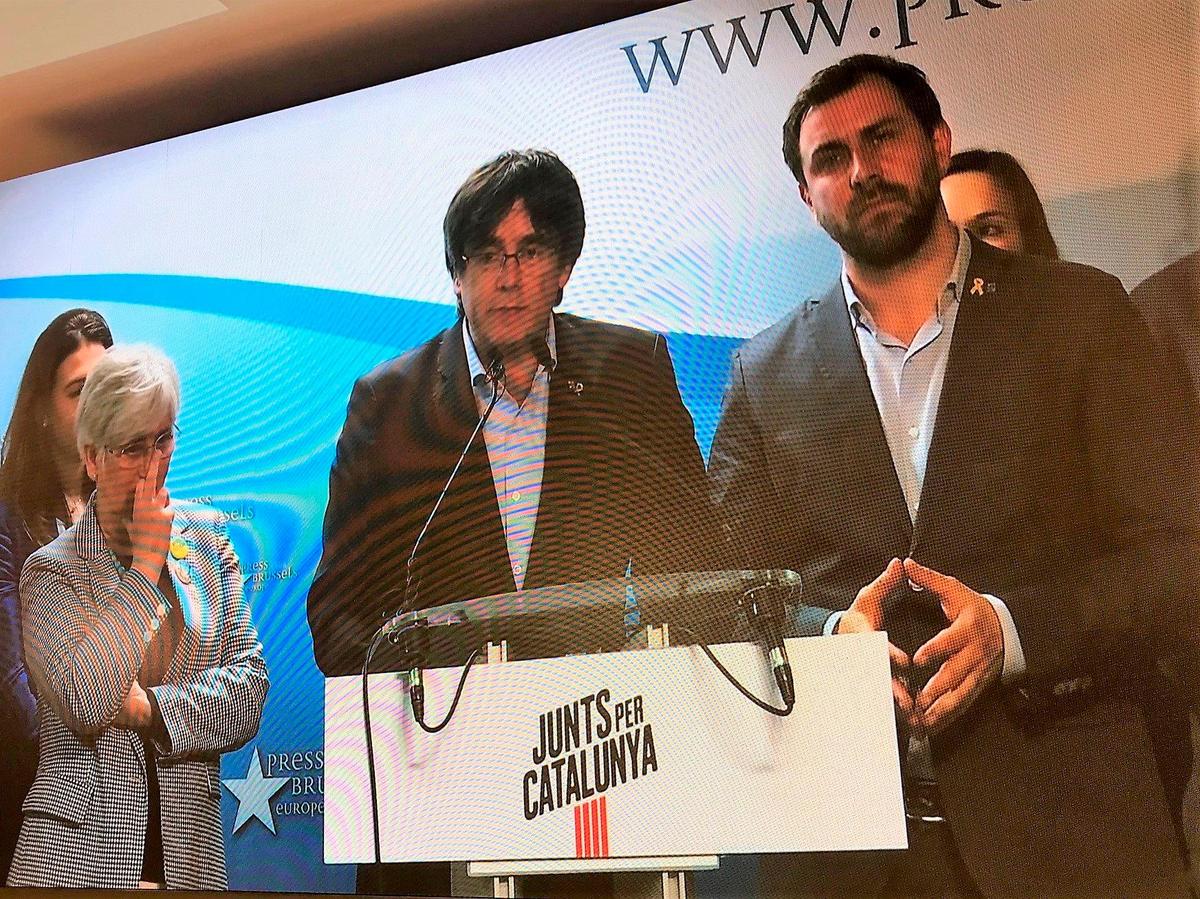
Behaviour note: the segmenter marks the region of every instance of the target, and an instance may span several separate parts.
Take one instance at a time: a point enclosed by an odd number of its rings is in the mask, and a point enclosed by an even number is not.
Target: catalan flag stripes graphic
[[[577,858],[609,858],[609,841],[606,797],[602,796],[597,799],[575,806],[575,852]]]

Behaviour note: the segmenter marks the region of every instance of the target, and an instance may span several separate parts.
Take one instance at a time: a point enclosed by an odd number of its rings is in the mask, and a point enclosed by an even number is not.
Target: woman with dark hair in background
[[[75,413],[84,379],[113,339],[106,321],[97,312],[74,308],[56,317],[38,337],[24,370],[11,417],[0,448],[0,745],[0,878],[6,877],[21,824],[21,807],[37,766],[36,704],[29,687],[23,660],[18,582],[25,560],[35,549],[47,543],[78,518],[91,491],[75,442]]]
[[[1057,259],[1061,257],[1048,225],[1044,209],[1033,184],[1024,170],[1014,157],[1006,152],[976,149],[955,154],[941,183],[941,191],[950,219],[983,241],[1006,250]]]

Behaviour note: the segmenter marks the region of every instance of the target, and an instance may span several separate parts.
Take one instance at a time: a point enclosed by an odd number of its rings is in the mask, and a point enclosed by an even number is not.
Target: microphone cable
[[[783,707],[776,707],[756,696],[735,677],[720,661],[705,642],[703,642],[695,632],[681,625],[676,625],[675,629],[692,638],[694,642],[704,653],[721,674],[745,697],[757,707],[771,714],[781,717],[789,716],[795,705],[794,698],[790,702],[786,696]]]
[[[370,663],[379,644],[385,633],[385,627],[381,626],[375,633],[370,643],[363,663],[361,675],[361,685],[364,722],[364,732],[369,782],[374,854],[374,864],[381,865],[379,809],[377,782],[369,704],[369,683],[368,679]]]
[[[492,358],[486,378],[492,383],[492,395],[488,405],[478,421],[416,539],[406,565],[404,604],[403,612],[411,612],[416,608],[419,579],[414,576],[417,554],[428,531],[472,447],[498,402],[504,375],[504,366],[501,358],[496,355]],[[414,717],[422,728],[428,730],[424,721],[424,688],[421,664],[422,660],[418,657],[409,673],[409,699]],[[441,729],[449,719],[448,717],[437,729]]]
[[[446,727],[454,714],[462,694],[469,671],[481,652],[480,648],[475,648],[471,653],[464,664],[452,702],[442,722],[436,725],[429,725],[420,717],[414,716],[418,724],[426,733],[433,734],[437,733]]]
[[[369,694],[369,666],[381,640],[385,635],[385,627],[381,626],[376,632],[368,648],[361,674],[361,684],[364,725],[364,732],[369,782],[375,864],[381,864],[381,845],[377,775],[370,717]],[[439,732],[445,728],[455,713],[464,688],[468,672],[480,653],[480,649],[476,648],[471,653],[464,666],[450,707],[443,721],[435,726],[430,726],[414,715],[414,719],[424,731],[431,734]],[[409,624],[400,630],[396,636],[402,636],[405,632],[417,628],[417,624]]]

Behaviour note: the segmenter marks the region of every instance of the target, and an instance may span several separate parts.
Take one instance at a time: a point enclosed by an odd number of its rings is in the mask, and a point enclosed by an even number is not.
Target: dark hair
[[[846,58],[817,72],[799,94],[793,104],[783,126],[783,153],[785,161],[800,185],[806,184],[798,143],[800,130],[804,119],[812,109],[844,94],[872,75],[882,78],[893,86],[918,122],[929,135],[944,121],[940,104],[923,71],[912,65],[887,56],[868,54],[858,54]]]
[[[114,344],[109,326],[99,312],[78,308],[60,314],[43,331],[35,342],[18,388],[12,416],[0,447],[0,495],[24,522],[31,536],[42,545],[54,537],[54,520],[68,520],[64,496],[66,485],[59,483],[54,451],[46,424],[52,392],[58,370],[63,361],[84,344],[96,343],[108,348]]]
[[[533,226],[552,242],[560,262],[573,265],[581,253],[585,230],[584,210],[579,187],[572,173],[555,154],[546,150],[508,150],[478,169],[459,187],[448,208],[443,224],[446,267],[453,276],[460,273],[464,255],[489,241],[496,227],[517,200],[523,200]]]
[[[1056,259],[1060,258],[1058,247],[1048,225],[1043,205],[1032,182],[1019,162],[1009,153],[994,150],[975,149],[955,154],[951,159],[946,175],[970,172],[980,172],[995,178],[1001,188],[1008,192],[1015,204],[1024,253]]]

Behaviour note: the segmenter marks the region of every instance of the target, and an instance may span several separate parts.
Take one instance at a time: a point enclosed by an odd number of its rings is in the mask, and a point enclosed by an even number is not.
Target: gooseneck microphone
[[[782,638],[782,609],[788,600],[798,598],[802,590],[800,575],[790,571],[771,572],[762,580],[744,589],[737,601],[737,606],[745,616],[758,641],[765,649],[783,704],[782,709],[770,706],[758,699],[737,681],[711,652],[705,642],[690,628],[673,625],[693,637],[717,668],[745,696],[765,711],[782,716],[790,714],[795,704],[795,691],[793,674]],[[685,489],[678,479],[678,473],[666,466],[657,454],[646,452],[640,441],[618,430],[616,437],[639,455],[641,463],[666,476],[666,483],[672,483],[676,490]]]
[[[492,384],[492,393],[490,402],[479,419],[422,527],[415,541],[406,565],[406,576],[403,607],[383,628],[383,633],[393,642],[397,642],[404,628],[406,616],[418,608],[420,580],[416,572],[416,560],[423,541],[469,452],[497,404],[504,379],[504,363],[498,352],[493,352],[487,373],[476,376],[475,385],[479,385],[481,378]],[[411,640],[412,656],[408,677],[410,705],[415,719],[424,727],[423,634],[419,633]]]
[[[425,654],[424,626],[415,624],[408,619],[417,607],[419,584],[415,565],[419,548],[467,455],[497,403],[504,376],[504,365],[498,353],[493,352],[487,373],[476,376],[475,385],[481,377],[492,383],[492,395],[489,404],[476,425],[415,541],[406,565],[403,607],[375,632],[365,655],[361,681],[364,727],[371,802],[372,829],[374,841],[374,860],[377,865],[381,863],[381,849],[378,792],[370,711],[368,674],[375,649],[384,638],[396,645],[407,633],[410,658],[408,678],[410,703],[414,717],[420,727],[427,732],[436,733],[448,724],[460,698],[467,674],[478,653],[474,651],[467,661],[449,712],[440,724],[431,726],[424,722],[424,689],[422,668]]]

